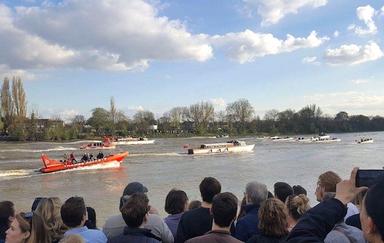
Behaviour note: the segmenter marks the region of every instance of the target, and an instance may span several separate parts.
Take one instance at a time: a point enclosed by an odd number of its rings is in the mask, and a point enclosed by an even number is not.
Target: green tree
[[[213,105],[209,102],[199,102],[201,103],[197,103],[190,106],[188,112],[188,118],[193,122],[194,122],[195,127],[198,134],[203,134],[207,131],[209,123],[214,121],[214,109]]]
[[[156,122],[155,118],[153,113],[149,111],[140,111],[136,112],[133,119],[136,126],[137,131],[141,134],[145,134],[148,132],[149,126],[155,124]]]
[[[115,104],[114,98],[112,97],[111,96],[110,103],[110,109],[111,125],[111,135],[114,136],[115,132],[115,126],[117,122],[117,110]]]
[[[12,124],[14,119],[14,107],[11,94],[10,91],[10,87],[9,80],[6,76],[3,81],[0,98],[1,98],[1,105],[4,122],[3,129],[4,132],[7,133],[9,128]]]
[[[103,108],[96,108],[92,110],[92,114],[90,118],[87,120],[87,124],[93,127],[96,131],[97,135],[102,135],[100,136],[107,135],[110,131],[111,125],[110,112],[109,112]]]

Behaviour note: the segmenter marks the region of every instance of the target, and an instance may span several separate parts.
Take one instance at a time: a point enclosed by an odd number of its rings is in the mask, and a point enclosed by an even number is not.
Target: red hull
[[[41,158],[44,164],[44,167],[39,170],[43,173],[47,173],[59,171],[72,169],[91,166],[100,164],[104,164],[112,162],[117,162],[121,163],[124,159],[124,158],[128,156],[128,152],[108,156],[102,159],[98,159],[90,161],[84,162],[74,163],[76,164],[68,163],[64,163],[53,159],[49,159],[47,155],[43,154]]]

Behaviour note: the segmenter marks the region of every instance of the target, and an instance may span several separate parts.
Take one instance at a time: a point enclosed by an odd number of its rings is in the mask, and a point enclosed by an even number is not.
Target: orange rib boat
[[[40,169],[40,172],[45,173],[55,172],[57,171],[68,170],[77,168],[86,167],[97,165],[106,164],[113,162],[117,162],[121,163],[124,159],[124,158],[128,156],[128,152],[123,152],[125,153],[121,153],[114,155],[110,155],[105,157],[101,159],[97,159],[89,161],[83,162],[73,163],[68,161],[66,162],[61,162],[57,160],[51,159],[50,160],[46,154],[42,154],[41,158],[43,162],[44,166],[44,167]]]

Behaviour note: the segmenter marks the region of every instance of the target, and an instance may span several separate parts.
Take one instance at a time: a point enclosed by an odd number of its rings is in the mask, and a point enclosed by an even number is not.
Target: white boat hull
[[[113,142],[114,145],[135,145],[150,144],[154,144],[155,140],[140,140],[136,141],[121,141]]]
[[[368,140],[366,141],[359,141],[356,143],[361,144],[368,144],[373,143],[373,140]]]
[[[80,148],[83,150],[103,150],[114,149],[117,147],[113,145],[114,146],[104,146],[106,147],[102,146],[97,146],[87,147],[89,146],[85,147]]]
[[[226,147],[216,148],[209,148],[199,149],[201,148],[194,149],[190,149],[188,150],[188,154],[211,154],[230,153],[249,152],[251,152],[254,148],[255,144],[251,144],[253,145],[237,146]]]
[[[311,142],[318,143],[330,143],[337,142],[341,142],[341,139],[335,138],[337,139],[328,139],[318,140],[314,140]]]

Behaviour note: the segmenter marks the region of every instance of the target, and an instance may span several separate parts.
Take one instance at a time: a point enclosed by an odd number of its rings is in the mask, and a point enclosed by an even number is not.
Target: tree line
[[[90,117],[86,119],[84,115],[79,114],[73,117],[70,122],[65,123],[58,118],[52,119],[43,119],[39,117],[37,111],[31,111],[27,118],[27,105],[26,96],[21,79],[17,77],[12,77],[12,82],[6,77],[3,81],[1,90],[0,131],[3,139],[27,141],[54,140],[83,139],[107,136],[143,136],[162,137],[205,135],[267,135],[290,134],[316,134],[322,132],[351,132],[380,131],[384,130],[384,117],[379,116],[349,115],[344,110],[333,116],[327,115],[322,112],[321,108],[313,104],[308,105],[297,111],[289,109],[283,111],[273,110],[267,111],[264,117],[255,116],[254,108],[247,99],[240,99],[228,104],[223,111],[215,111],[213,103],[208,102],[199,102],[185,107],[174,107],[157,119],[152,111],[145,110],[136,112],[131,119],[122,111],[117,108],[113,96],[110,100],[109,109],[98,107],[93,109]]]

